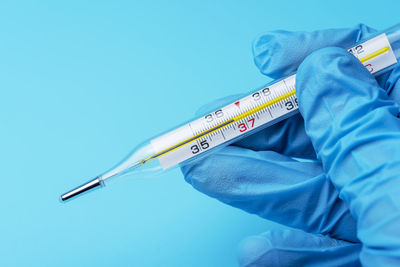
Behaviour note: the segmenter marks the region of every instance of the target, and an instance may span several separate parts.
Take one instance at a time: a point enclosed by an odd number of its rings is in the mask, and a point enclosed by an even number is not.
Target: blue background
[[[247,236],[265,231],[271,224],[255,216],[224,205],[199,193],[186,184],[178,169],[154,179],[123,179],[118,183],[66,204],[57,202],[60,194],[108,169],[140,142],[190,118],[200,106],[219,97],[246,92],[267,82],[252,63],[251,42],[258,33],[273,29],[306,30],[352,26],[362,21],[380,30],[397,23],[400,7],[400,1],[194,1],[168,1],[0,1],[0,176],[0,266],[235,266],[238,243]]]

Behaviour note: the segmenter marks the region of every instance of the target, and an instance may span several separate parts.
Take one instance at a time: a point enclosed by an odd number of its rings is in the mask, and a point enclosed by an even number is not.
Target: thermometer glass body
[[[219,108],[214,111],[175,128],[165,133],[145,141],[129,154],[123,161],[104,173],[75,189],[61,196],[61,200],[65,201],[96,188],[102,187],[109,181],[129,173],[140,177],[157,175],[174,167],[183,165],[203,157],[246,136],[287,118],[298,112],[298,105],[295,90],[296,73],[285,78],[273,82],[228,105]],[[390,70],[399,65],[400,55],[400,24],[357,43],[348,50],[374,75],[379,75]]]

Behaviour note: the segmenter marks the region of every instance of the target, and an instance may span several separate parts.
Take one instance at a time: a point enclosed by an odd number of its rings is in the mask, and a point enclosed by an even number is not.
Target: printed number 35
[[[209,148],[209,142],[208,144],[207,140],[204,140],[200,142],[201,149],[205,150],[205,149]],[[200,150],[200,149],[198,145],[195,145],[191,146],[191,148],[192,154],[196,154],[201,151]]]

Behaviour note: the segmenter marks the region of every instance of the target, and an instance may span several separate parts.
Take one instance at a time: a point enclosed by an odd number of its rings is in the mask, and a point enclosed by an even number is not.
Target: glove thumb
[[[300,66],[297,75],[296,85],[300,111],[305,121],[305,129],[311,140],[318,157],[322,161],[325,172],[340,193],[340,197],[348,203],[352,214],[357,221],[358,236],[364,245],[361,254],[361,261],[367,265],[381,266],[400,262],[398,251],[400,251],[400,232],[397,228],[400,224],[400,121],[397,117],[399,110],[398,105],[388,98],[384,90],[379,87],[375,79],[359,61],[345,50],[331,47],[319,50],[308,56]]]

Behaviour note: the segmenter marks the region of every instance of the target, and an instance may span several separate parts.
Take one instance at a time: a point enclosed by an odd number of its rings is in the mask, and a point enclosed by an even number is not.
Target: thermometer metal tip
[[[64,203],[65,202],[79,196],[96,189],[103,187],[104,185],[103,181],[99,177],[95,177],[97,178],[93,179],[82,185],[77,187],[74,189],[60,196],[60,201]]]

